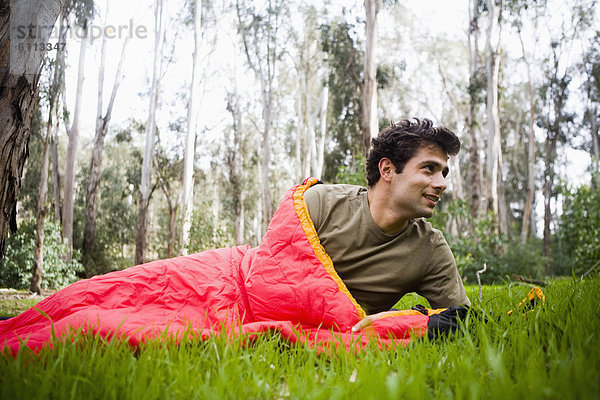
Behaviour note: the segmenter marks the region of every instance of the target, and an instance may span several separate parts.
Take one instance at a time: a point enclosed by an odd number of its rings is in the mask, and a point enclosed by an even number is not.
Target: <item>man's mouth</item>
[[[425,194],[427,195],[423,195],[426,199],[430,200],[434,205],[438,202],[440,197],[435,195],[429,195]]]

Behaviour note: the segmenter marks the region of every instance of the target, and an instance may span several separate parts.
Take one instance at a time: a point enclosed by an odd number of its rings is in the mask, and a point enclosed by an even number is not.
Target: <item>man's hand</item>
[[[358,323],[354,326],[351,328],[352,332],[359,332],[365,328],[369,326],[376,320],[380,318],[381,318],[387,314],[389,314],[397,312],[398,311],[391,310],[393,311],[386,311],[375,314],[369,315],[364,318]]]

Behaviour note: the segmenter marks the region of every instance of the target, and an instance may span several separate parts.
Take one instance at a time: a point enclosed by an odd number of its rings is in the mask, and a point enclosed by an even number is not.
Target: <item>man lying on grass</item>
[[[410,339],[455,326],[457,315],[469,304],[451,252],[442,235],[420,217],[430,217],[446,186],[448,156],[458,153],[461,144],[450,130],[433,127],[430,120],[394,123],[375,138],[367,163],[369,189],[344,185],[317,185],[317,179],[311,178],[288,191],[281,202],[260,245],[254,248],[243,246],[213,250],[167,260],[160,260],[80,281],[59,291],[20,315],[0,323],[0,351],[16,354],[23,345],[35,352],[74,331],[92,332],[102,337],[123,339],[134,345],[152,338],[174,337],[177,341],[185,335],[202,339],[216,334],[237,335],[276,330],[293,342],[300,341],[320,349],[333,348],[360,349],[373,340],[382,347],[406,344]],[[433,307],[451,307],[447,309],[389,310],[406,292],[422,293]]]
[[[470,305],[450,249],[442,234],[422,218],[432,216],[435,207],[447,187],[445,179],[449,171],[447,161],[449,155],[455,156],[460,148],[460,142],[454,133],[444,127],[434,127],[429,119],[411,121],[405,120],[391,125],[379,133],[378,137],[373,139],[366,165],[369,189],[352,185],[315,185],[305,195],[309,213],[323,246],[332,259],[335,269],[355,299],[371,314],[354,327],[355,332],[368,325],[375,318],[385,315],[405,293],[415,292],[425,297],[433,308]]]

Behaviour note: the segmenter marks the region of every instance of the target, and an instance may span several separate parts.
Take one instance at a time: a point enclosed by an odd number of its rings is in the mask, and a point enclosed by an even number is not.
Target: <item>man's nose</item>
[[[441,172],[437,174],[436,174],[432,183],[432,186],[437,189],[441,191],[445,191],[447,187],[446,179]]]

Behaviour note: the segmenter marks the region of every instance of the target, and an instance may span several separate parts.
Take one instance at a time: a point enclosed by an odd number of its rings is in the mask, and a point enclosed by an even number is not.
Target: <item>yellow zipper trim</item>
[[[417,310],[409,309],[407,310],[402,310],[386,312],[383,315],[375,319],[381,319],[391,317],[403,316],[418,315],[425,315]],[[447,310],[447,308],[433,309],[426,308],[427,316],[435,315]]]
[[[309,215],[304,196],[304,192],[309,188],[318,182],[318,179],[313,177],[306,180],[303,185],[299,185],[293,193],[293,199],[294,207],[301,223],[301,225],[317,257],[331,277],[336,283],[340,291],[346,295],[351,301],[355,307],[361,319],[366,317],[366,312],[357,302],[353,297],[340,277],[335,270],[331,259],[321,244],[313,223]]]

